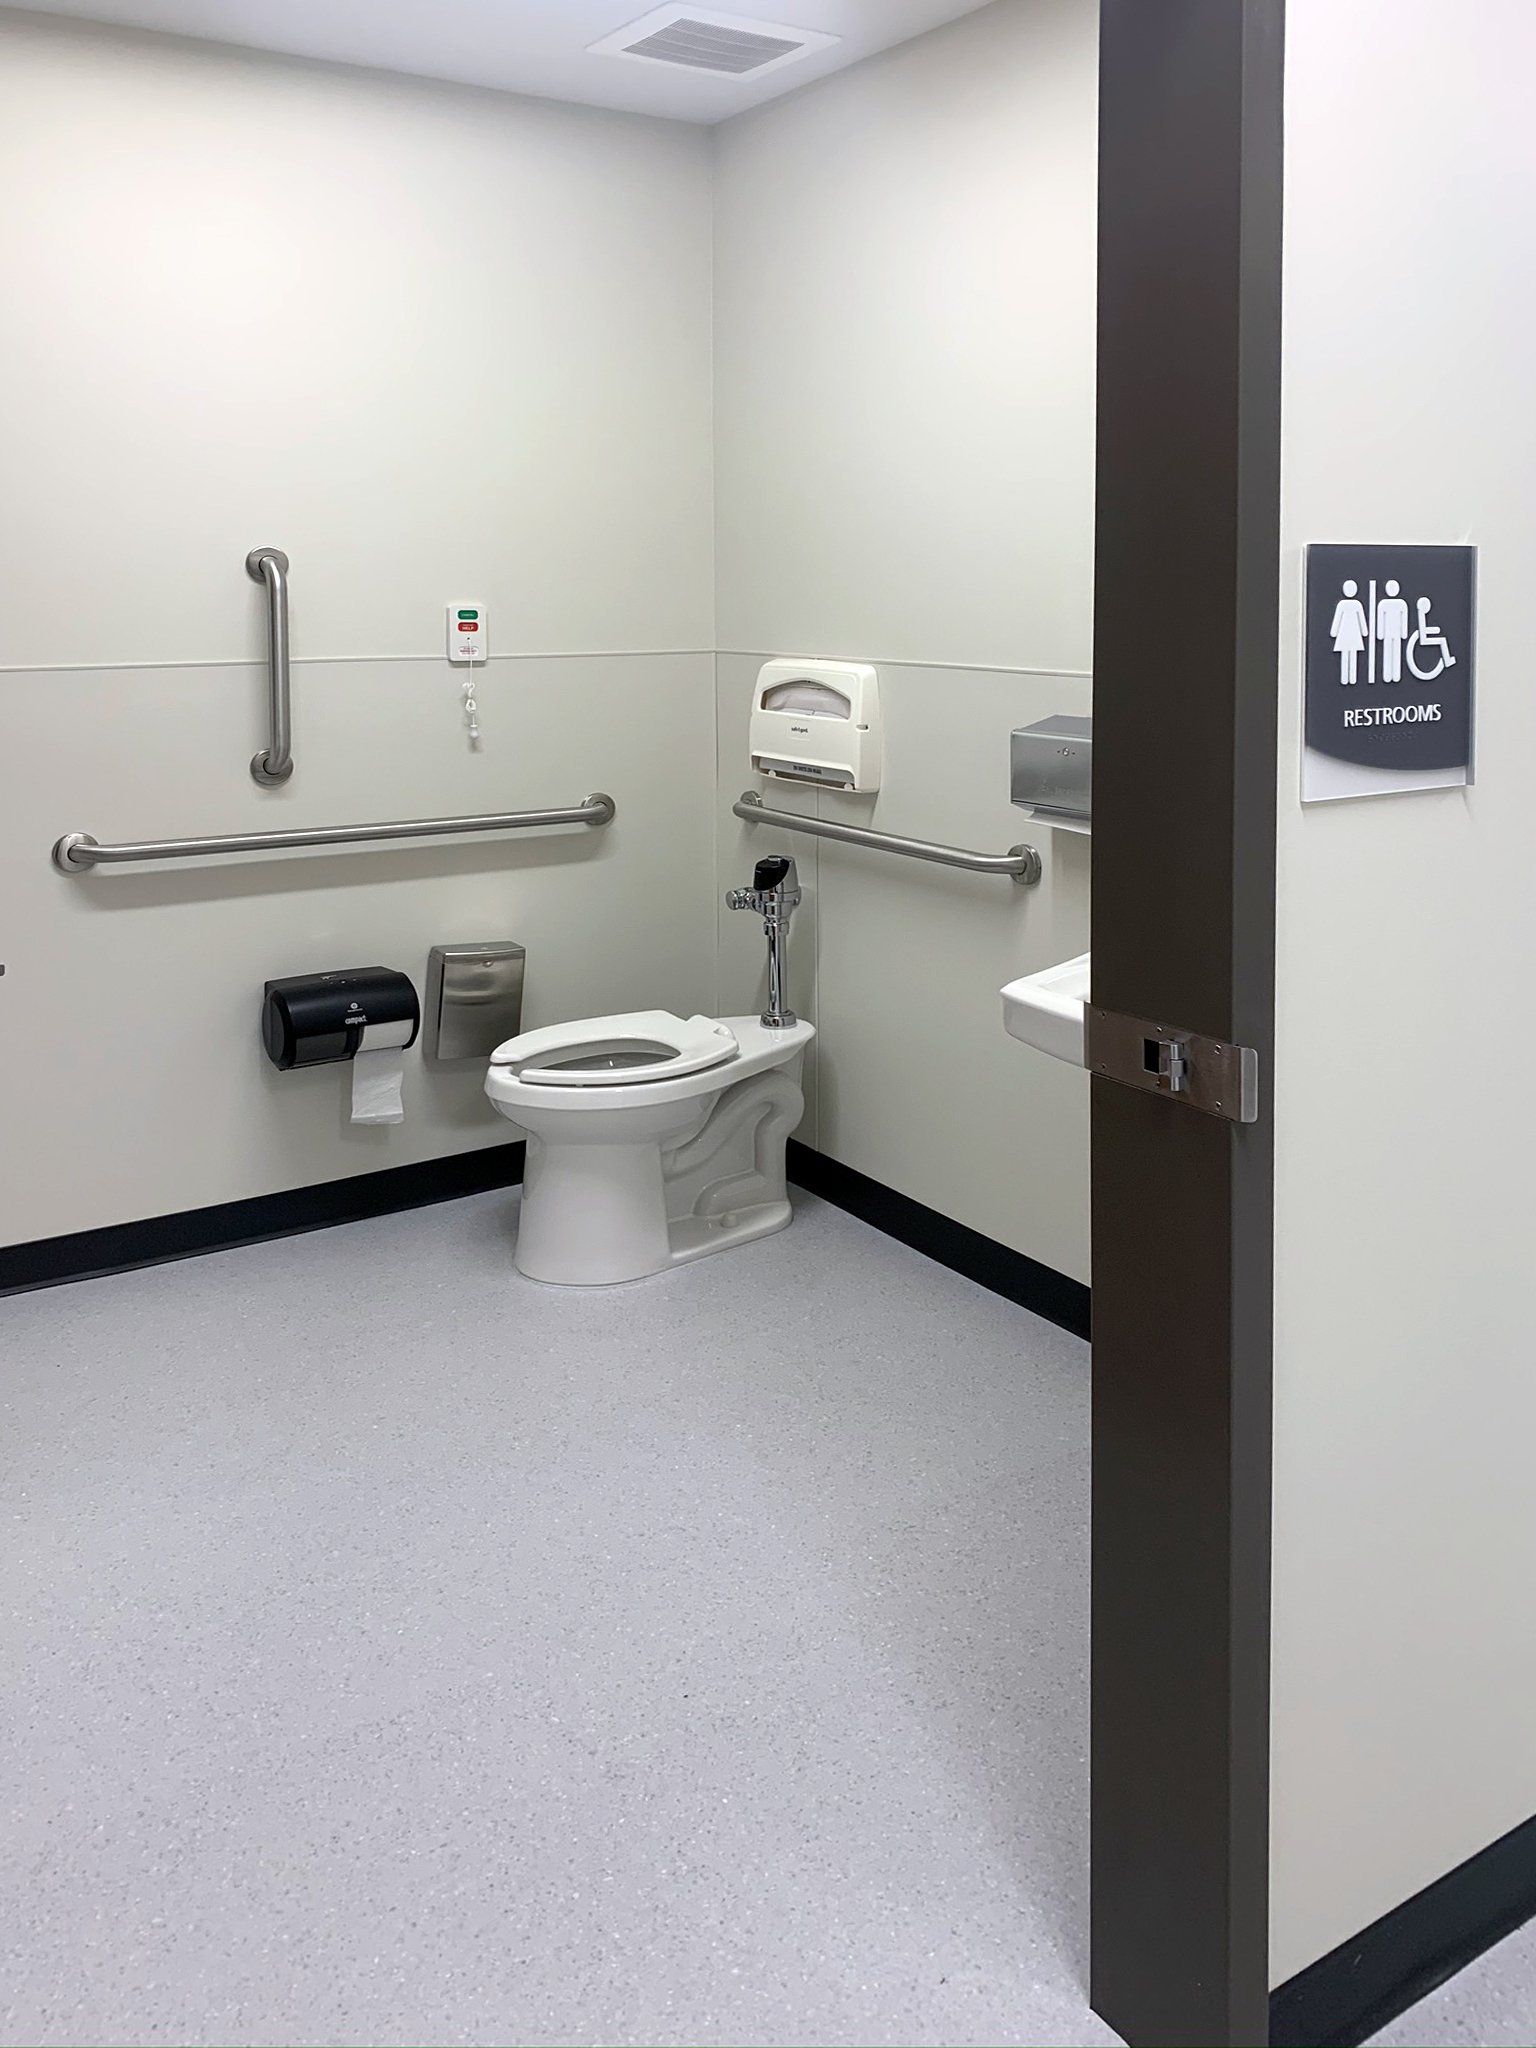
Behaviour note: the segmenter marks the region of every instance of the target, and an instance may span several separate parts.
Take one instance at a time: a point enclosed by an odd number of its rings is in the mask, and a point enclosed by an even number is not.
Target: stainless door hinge
[[[1202,1112],[1245,1124],[1258,1120],[1258,1056],[1256,1050],[1089,1004],[1086,1009],[1086,1065],[1091,1073],[1149,1092],[1158,1093]]]

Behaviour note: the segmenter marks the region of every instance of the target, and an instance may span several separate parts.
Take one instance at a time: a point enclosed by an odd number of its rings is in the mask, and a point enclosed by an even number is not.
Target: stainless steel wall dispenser
[[[472,944],[465,943],[432,947],[429,956],[425,1006],[427,1056],[439,1063],[472,1059],[485,1061],[496,1048],[521,1030],[526,953],[522,944],[503,940]]]
[[[1086,833],[1091,827],[1092,719],[1086,716],[1060,714],[1012,731],[1010,745],[1011,801],[1041,821]]]

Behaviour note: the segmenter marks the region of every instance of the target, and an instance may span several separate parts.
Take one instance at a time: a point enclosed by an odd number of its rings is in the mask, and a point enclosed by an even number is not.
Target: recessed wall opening
[[[179,1698],[177,1735],[152,1741],[116,1681],[85,1701],[46,1568],[25,1620],[36,1676],[36,1840],[59,1844],[59,1910],[26,1921],[19,2010],[38,2039],[156,2026],[193,2040],[234,1992],[237,1945],[292,1946],[298,1861],[324,1938],[220,2025],[293,2041],[317,2026],[321,1975],[353,1974],[334,2025],[345,2038],[445,2038],[465,2023],[448,1976],[397,1951],[407,1857],[435,1897],[462,1855],[473,1902],[426,1904],[430,1940],[482,1993],[496,2037],[803,2039],[1104,2034],[1087,2005],[1089,1241],[1087,1076],[1008,1033],[1001,990],[1089,949],[1089,845],[1012,801],[1010,732],[1091,705],[1097,11],[1079,1],[808,9],[788,50],[739,15],[583,5],[518,9],[487,37],[483,71],[522,59],[538,99],[34,15],[4,21],[9,80],[37,205],[4,231],[39,293],[25,343],[44,463],[22,537],[8,703],[74,707],[37,731],[13,852],[28,935],[5,976],[36,1084],[18,1104],[5,1279],[22,1284],[250,1238],[245,1247],[12,1297],[32,1459],[101,1475],[73,1518],[51,1486],[35,1528],[121,1588],[94,1624],[109,1664]],[[82,1947],[98,1829],[133,1863],[198,1806],[208,1819],[187,1873],[150,1882],[147,1979],[125,1981],[127,1926]],[[122,1054],[109,1085],[68,1049],[110,985]],[[243,1903],[189,1932],[220,1858]],[[59,457],[74,434],[90,439],[90,490]],[[91,1792],[51,1777],[60,1730]],[[630,1945],[646,1922],[655,1964],[638,1993]],[[383,1838],[383,1784],[398,1783],[399,1852]],[[415,837],[324,837],[440,821]],[[453,14],[427,38],[447,66]]]

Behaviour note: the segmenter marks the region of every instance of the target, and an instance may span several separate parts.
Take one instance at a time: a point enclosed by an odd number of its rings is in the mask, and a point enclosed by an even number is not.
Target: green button
[[[479,616],[478,611],[473,609],[465,610],[462,609],[457,612],[458,619],[462,621],[469,621],[477,619]]]

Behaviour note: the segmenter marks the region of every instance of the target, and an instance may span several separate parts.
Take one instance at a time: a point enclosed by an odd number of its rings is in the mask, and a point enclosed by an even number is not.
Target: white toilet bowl
[[[791,1220],[785,1173],[785,1143],[804,1112],[799,1073],[814,1027],[802,1021],[773,1029],[752,1016],[719,1020],[654,1011],[582,1020],[529,1032],[506,1042],[492,1055],[485,1091],[499,1112],[527,1132],[529,1143],[515,1264],[528,1277],[561,1285],[604,1285],[634,1279],[781,1229]]]

